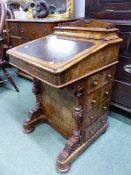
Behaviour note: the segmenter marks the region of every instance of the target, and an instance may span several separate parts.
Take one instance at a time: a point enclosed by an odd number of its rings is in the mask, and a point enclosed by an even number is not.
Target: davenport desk
[[[110,99],[112,87],[112,82],[114,78],[115,68],[117,61],[120,43],[123,41],[116,34],[117,29],[110,24],[97,21],[91,21],[87,23],[84,19],[79,21],[70,23],[62,24],[55,28],[55,32],[48,36],[30,42],[14,48],[8,51],[12,65],[24,71],[34,77],[34,84],[33,91],[36,97],[36,107],[30,112],[29,117],[24,123],[24,130],[28,133],[32,131],[37,123],[47,121],[59,132],[68,139],[63,150],[58,157],[57,164],[57,168],[62,172],[68,171],[71,163],[79,154],[101,134],[105,132],[108,125],[108,108],[110,103]]]

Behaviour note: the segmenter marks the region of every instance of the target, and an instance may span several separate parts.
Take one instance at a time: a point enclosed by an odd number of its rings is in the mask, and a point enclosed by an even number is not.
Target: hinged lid
[[[90,55],[110,44],[117,43],[121,42],[121,39],[117,36],[116,31],[118,29],[114,28],[111,24],[97,21],[93,21],[86,23],[86,20],[82,20],[75,23],[71,23],[63,24],[58,27],[56,27],[54,34],[48,36],[37,40],[32,41],[12,49],[8,51],[9,54],[23,60],[23,61],[34,65],[50,72],[55,73],[61,73],[75,64],[86,58]],[[80,24],[82,24],[82,28],[81,26]]]

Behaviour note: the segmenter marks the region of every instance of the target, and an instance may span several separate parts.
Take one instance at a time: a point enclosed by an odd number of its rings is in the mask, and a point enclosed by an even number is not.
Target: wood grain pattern
[[[94,22],[90,24],[85,23],[85,28],[83,23],[83,21],[78,21],[78,25],[73,23],[72,26],[68,23],[67,28],[65,24],[55,29],[60,31],[60,35],[56,32],[44,39],[39,39],[8,51],[11,60],[11,64],[30,74],[34,77],[34,86],[33,91],[36,97],[36,104],[34,110],[30,112],[29,118],[24,123],[24,128],[25,132],[31,132],[36,124],[40,122],[48,122],[64,136],[68,139],[64,148],[58,156],[57,165],[58,170],[62,172],[66,172],[68,171],[73,160],[90,144],[101,134],[106,131],[108,124],[108,111],[112,89],[112,81],[114,80],[115,68],[118,61],[118,57],[119,47],[122,40],[114,33],[117,29],[113,29],[113,26],[109,24],[104,24],[100,22]],[[67,58],[57,62],[59,54],[55,54],[54,64],[49,64],[51,60],[46,56],[50,53],[43,55],[42,60],[39,57],[38,51],[36,56],[32,56],[32,54],[26,53],[26,47],[36,43],[36,47],[40,47],[39,42],[46,41],[48,53],[51,48],[50,42],[50,38],[55,36],[55,41],[54,48],[59,52],[57,45],[62,37],[63,44],[60,48],[64,50],[63,54],[65,50],[69,51],[68,56],[62,55],[61,58],[65,57]],[[68,50],[66,44],[65,46],[66,41],[73,41]],[[90,32],[95,33],[94,38],[88,38]],[[106,31],[103,40],[100,36],[102,31]],[[75,50],[76,51],[75,55],[70,54],[70,50]],[[75,35],[71,37],[71,33],[72,27]],[[81,22],[83,25],[82,30],[80,26]],[[108,29],[111,37],[109,40]],[[79,34],[86,35],[82,38]],[[62,31],[64,26],[64,32]],[[78,43],[84,43],[84,45]]]
[[[78,20],[76,19],[51,19],[29,20],[21,20],[11,19],[7,19],[8,28],[11,35],[11,43],[13,47],[17,46],[19,45],[30,41],[36,39],[46,36],[52,33],[53,33],[54,29],[58,24],[62,22],[73,21]],[[15,41],[14,39],[15,37]]]
[[[84,50],[84,55],[82,51],[80,54],[76,55],[71,59],[72,61],[67,60],[67,63],[61,62],[63,63],[54,64],[50,64],[50,62],[42,61],[34,59],[33,58],[34,62],[32,62],[32,57],[28,55],[16,51],[15,48],[9,51],[9,53],[14,57],[10,56],[11,64],[15,66],[16,65],[22,70],[26,72],[29,72],[30,75],[34,75],[39,79],[55,87],[63,87],[68,84],[71,84],[72,82],[85,76],[88,71],[88,75],[90,75],[98,71],[102,68],[110,66],[117,63],[118,47],[116,44],[112,44],[114,45],[108,47],[107,44],[107,43],[104,42],[104,44],[98,43],[100,44],[94,46],[94,49],[92,47],[90,52],[89,49],[88,49]],[[86,52],[89,56],[89,52],[90,54],[90,55],[87,60],[86,58]],[[27,45],[26,43],[24,46],[23,44],[23,49]],[[100,50],[103,47],[105,51]],[[96,50],[94,55],[91,54],[95,52],[93,51]],[[20,59],[18,60],[17,58],[19,55]],[[112,52],[110,52],[110,47],[112,50]],[[44,66],[44,70],[43,71],[42,66]],[[121,41],[122,40],[117,40],[117,42]],[[100,51],[96,52],[99,48]],[[50,79],[47,77],[50,76]],[[25,58],[28,57],[28,59]],[[83,60],[81,59],[84,58]],[[100,59],[95,59],[98,58]]]

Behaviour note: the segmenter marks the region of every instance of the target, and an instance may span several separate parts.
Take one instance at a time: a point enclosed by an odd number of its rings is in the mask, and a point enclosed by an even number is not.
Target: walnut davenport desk
[[[50,35],[27,43],[9,50],[8,53],[10,57],[10,61],[12,65],[20,69],[34,77],[34,83],[33,92],[36,97],[36,107],[30,112],[29,117],[24,123],[24,130],[28,133],[32,131],[37,123],[47,121],[59,132],[68,139],[62,152],[59,154],[57,162],[57,167],[61,172],[65,172],[69,170],[71,162],[90,144],[101,134],[105,132],[108,126],[108,109],[110,102],[112,87],[112,82],[114,78],[115,66],[118,62],[119,47],[122,40],[116,34],[117,29],[110,24],[97,21],[87,21],[82,20],[75,22],[62,24],[55,28],[54,33]]]

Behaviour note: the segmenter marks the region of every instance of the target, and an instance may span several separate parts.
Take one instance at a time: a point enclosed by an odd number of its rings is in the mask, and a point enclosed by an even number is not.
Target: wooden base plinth
[[[88,140],[84,143],[79,146],[76,150],[72,152],[73,153],[69,155],[64,161],[60,161],[58,157],[57,164],[57,169],[61,172],[65,172],[69,171],[71,164],[71,163],[75,158],[76,160],[76,157],[88,147],[92,142],[96,140],[96,138],[100,136],[101,134],[105,133],[106,130],[108,126],[108,123],[107,123],[98,131]]]
[[[26,133],[30,133],[34,130],[36,125],[38,124],[46,121],[44,116],[42,114],[42,116],[32,119],[28,118],[28,119],[24,121],[23,126],[24,132]]]
[[[70,169],[72,161],[77,158],[78,155],[82,152],[93,142],[97,139],[100,135],[105,133],[108,126],[108,123],[107,123],[98,131],[89,139],[85,142],[79,146],[63,161],[59,160],[59,156],[58,158],[56,166],[57,166],[57,170],[64,173],[68,172]],[[28,119],[25,121],[23,127],[24,125],[24,132],[28,133],[32,132],[35,128],[35,126],[39,123],[45,122],[46,121],[44,116],[41,116],[34,119],[35,120],[30,120]]]

